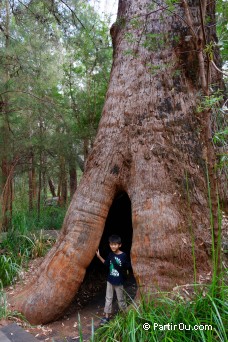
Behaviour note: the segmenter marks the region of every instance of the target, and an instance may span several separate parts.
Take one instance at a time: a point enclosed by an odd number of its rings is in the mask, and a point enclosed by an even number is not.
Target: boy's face
[[[121,247],[121,244],[117,243],[113,242],[115,243],[111,242],[109,244],[110,248],[114,253],[118,252],[120,247]]]

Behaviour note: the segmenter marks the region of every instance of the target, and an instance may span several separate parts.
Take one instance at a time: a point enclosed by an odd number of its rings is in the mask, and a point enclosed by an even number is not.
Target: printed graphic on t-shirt
[[[111,275],[115,277],[119,277],[120,274],[119,273],[115,268],[114,264],[110,261],[110,275]],[[121,260],[117,257],[114,257],[115,261],[117,265],[122,266]]]

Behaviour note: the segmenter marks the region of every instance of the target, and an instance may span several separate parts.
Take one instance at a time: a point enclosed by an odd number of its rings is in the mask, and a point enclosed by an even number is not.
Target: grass
[[[30,212],[24,208],[24,204],[22,200],[20,206],[16,201],[13,213],[12,222],[12,226],[5,237],[0,242],[0,276],[3,286],[11,285],[17,279],[22,267],[26,267],[29,260],[38,257],[44,256],[49,248],[51,247],[54,241],[44,237],[43,229],[59,229],[62,225],[66,210],[66,208],[54,207],[47,207],[43,206],[41,211],[40,220],[38,220],[37,212],[35,211]]]
[[[7,285],[11,284],[17,277],[21,270],[21,266],[19,261],[18,263],[18,259],[14,257],[15,256],[9,254],[8,256],[6,255],[0,255],[0,279],[2,283],[4,286]]]
[[[49,239],[44,237],[43,231],[36,233],[32,233],[28,231],[24,231],[24,234],[22,234],[18,231],[10,230],[7,235],[7,236],[0,244],[0,250],[4,252],[4,254],[0,255],[0,278],[4,286],[14,283],[22,269],[22,267],[26,268],[29,261],[30,260],[35,258],[44,256],[47,252],[49,248],[54,244],[54,240]]]
[[[34,210],[30,211],[28,209],[28,189],[22,178],[21,182],[18,180],[15,187],[15,195],[13,203],[13,212],[11,228],[8,231],[6,236],[0,237],[0,279],[4,287],[5,286],[12,284],[18,277],[22,268],[27,266],[29,260],[38,257],[45,255],[47,251],[52,245],[53,241],[49,240],[43,236],[42,230],[47,229],[60,229],[66,212],[66,208],[55,206],[45,206],[43,198],[41,202],[41,209],[39,217],[37,211],[35,201],[34,204]]]
[[[62,225],[66,212],[66,208],[62,207],[54,206],[41,206],[41,213],[39,218],[36,210],[29,211],[26,209],[22,209],[14,208],[12,225],[14,229],[21,231],[25,230],[26,231],[31,231],[43,229],[60,229]]]
[[[22,319],[25,320],[25,319],[22,314],[18,313],[20,312],[10,310],[8,307],[7,298],[6,300],[6,295],[3,289],[3,285],[1,281],[0,282],[0,319],[12,319],[13,317],[17,317]]]
[[[228,341],[228,287],[224,285],[219,289],[220,297],[213,297],[214,290],[211,285],[207,289],[207,293],[201,292],[196,293],[194,298],[188,301],[179,296],[178,299],[170,299],[165,295],[159,298],[149,300],[149,302],[144,300],[138,305],[132,301],[132,307],[125,315],[119,314],[108,324],[98,329],[94,334],[93,341],[106,342],[116,341],[121,342],[136,342],[140,341],[157,342],[163,341],[172,342],[182,342],[203,341],[207,342],[218,341],[224,342]]]

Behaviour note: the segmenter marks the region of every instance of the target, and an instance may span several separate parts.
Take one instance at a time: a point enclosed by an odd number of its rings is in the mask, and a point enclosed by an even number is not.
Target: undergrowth
[[[7,233],[0,236],[0,279],[4,287],[11,284],[17,279],[23,267],[26,268],[29,261],[34,258],[44,256],[48,250],[52,245],[54,241],[44,237],[43,233],[45,229],[60,229],[65,215],[66,209],[61,207],[53,206],[48,207],[42,206],[39,219],[36,210],[30,212],[26,209],[24,203],[19,203],[16,201],[14,205],[11,227]]]
[[[0,319],[11,319],[15,317],[21,318],[21,319],[25,320],[25,319],[22,314],[16,311],[11,311],[8,305],[6,295],[3,289],[3,285],[1,281],[0,282]]]
[[[224,342],[228,341],[228,287],[224,284],[219,287],[216,291],[212,283],[206,290],[197,292],[191,300],[187,300],[180,296],[174,299],[168,298],[168,296],[159,294],[160,298],[152,299],[148,301],[143,300],[139,305],[132,301],[132,307],[125,315],[119,314],[108,324],[98,329],[92,336],[91,341],[108,342],[114,341],[123,342],[136,342],[140,341],[147,342],[158,342],[162,341],[173,342],[188,342],[193,341],[197,342],[201,341],[206,342],[219,341]],[[214,293],[220,293],[215,298]]]

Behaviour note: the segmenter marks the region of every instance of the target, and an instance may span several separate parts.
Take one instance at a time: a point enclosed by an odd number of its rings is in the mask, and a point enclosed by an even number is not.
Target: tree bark
[[[53,182],[51,178],[49,176],[48,180],[49,188],[52,195],[52,197],[56,197],[55,187]]]
[[[42,151],[40,150],[39,160],[39,164],[38,181],[38,186],[37,203],[37,208],[38,220],[40,220],[41,206],[41,200],[42,184],[42,165],[43,167],[42,162]]]
[[[72,155],[72,160],[69,161],[69,168],[70,184],[70,198],[72,198],[77,188],[77,176],[76,163]]]
[[[36,177],[35,172],[34,159],[34,155],[33,151],[31,151],[29,159],[29,210],[31,211],[33,208],[34,201],[36,198]]]
[[[12,199],[13,183],[13,171],[7,159],[5,157],[2,161],[1,170],[2,168],[2,180],[3,186],[1,198],[1,212],[0,227],[0,231],[8,231],[9,228],[11,224],[12,218],[12,203],[13,197]]]
[[[114,48],[114,58],[109,86],[97,136],[92,151],[87,158],[85,172],[69,207],[60,236],[56,244],[48,254],[32,284],[28,286],[16,299],[16,307],[33,323],[44,323],[56,319],[71,302],[99,245],[109,209],[116,195],[124,190],[131,200],[132,212],[133,235],[131,258],[133,270],[140,292],[146,293],[161,290],[170,291],[177,285],[193,282],[211,271],[211,261],[207,251],[207,242],[211,242],[210,219],[210,208],[208,202],[207,173],[207,146],[204,141],[205,124],[210,125],[209,121],[201,120],[196,112],[198,104],[197,94],[201,88],[200,67],[199,55],[191,41],[183,7],[176,3],[175,14],[163,10],[168,6],[162,1],[151,10],[151,0],[119,0],[118,20],[111,30]],[[191,11],[194,15],[194,30],[200,22],[200,10],[196,1],[192,1]]]
[[[59,173],[58,193],[59,202],[58,202],[60,206],[65,205],[66,205],[67,201],[67,183],[66,166],[66,162],[64,157],[62,156],[60,156]]]

